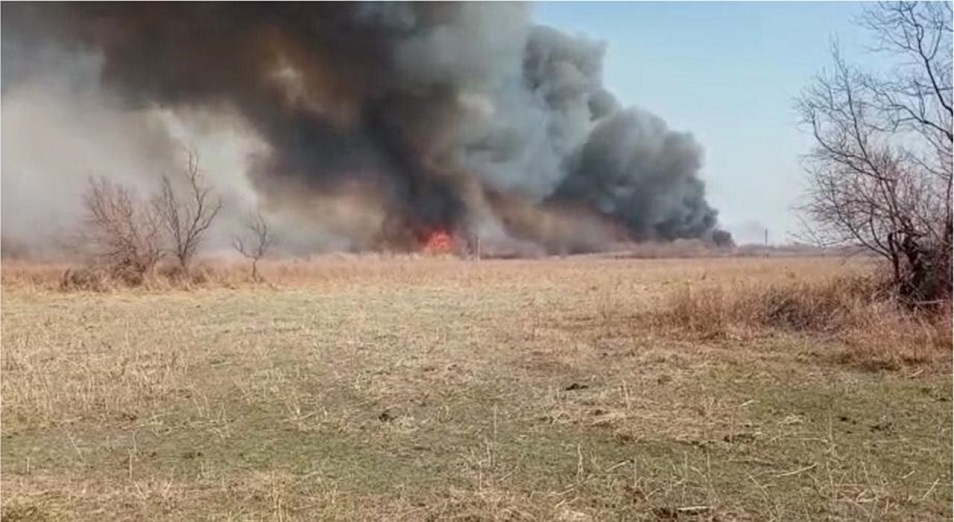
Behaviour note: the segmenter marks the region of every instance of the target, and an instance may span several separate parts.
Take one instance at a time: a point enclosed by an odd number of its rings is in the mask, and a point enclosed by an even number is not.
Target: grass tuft
[[[753,284],[712,284],[695,287],[687,285],[667,296],[662,307],[649,314],[655,325],[671,331],[687,333],[696,337],[729,339],[774,331],[837,339],[854,353],[839,355],[844,360],[870,359],[869,362],[910,363],[925,362],[951,351],[951,322],[950,303],[943,309],[916,312],[904,308],[891,299],[878,279],[868,275],[842,275],[818,281],[784,280]]]

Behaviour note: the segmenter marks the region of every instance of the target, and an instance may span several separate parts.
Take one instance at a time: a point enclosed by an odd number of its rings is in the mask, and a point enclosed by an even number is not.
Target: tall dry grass
[[[134,279],[122,277],[107,267],[88,266],[66,263],[49,263],[5,262],[2,272],[2,285],[4,289],[15,289],[21,291],[111,292],[138,288],[153,291],[176,290],[190,290],[200,288],[232,288],[255,283],[250,276],[250,271],[245,265],[230,263],[198,263],[187,272],[172,264],[159,265]]]
[[[678,264],[638,260],[604,260],[582,257],[567,261],[553,260],[475,261],[418,255],[338,255],[266,261],[259,268],[265,283],[252,279],[250,263],[220,259],[197,263],[187,275],[175,266],[161,265],[149,273],[136,289],[157,292],[223,288],[316,287],[366,285],[381,280],[411,284],[470,285],[477,287],[504,279],[549,278],[595,271],[631,263],[639,267],[639,280],[646,279],[647,286],[634,282],[626,300],[610,304],[607,314],[633,316],[633,302],[646,302],[636,313],[640,327],[651,324],[659,334],[694,339],[742,339],[779,333],[804,336],[810,345],[831,346],[833,341],[844,349],[832,355],[846,362],[895,367],[899,365],[949,359],[951,348],[951,304],[929,313],[916,313],[895,305],[890,290],[880,283],[873,265],[863,264],[842,267],[833,261],[730,259],[681,260]],[[69,265],[9,261],[3,263],[2,282],[4,290],[110,292],[129,291],[128,283],[109,277],[109,272]],[[660,302],[655,299],[658,291],[664,291]]]
[[[22,260],[4,260],[0,272],[3,289],[20,291],[115,292],[133,289],[157,291],[255,287],[274,285],[290,286],[309,285],[330,281],[348,281],[377,275],[391,277],[402,274],[419,274],[434,270],[441,273],[454,273],[454,267],[472,261],[447,255],[401,254],[348,254],[342,253],[309,257],[263,260],[259,262],[258,271],[259,278],[253,278],[251,261],[229,258],[213,258],[196,261],[187,273],[174,263],[164,262],[144,274],[140,280],[132,281],[118,277],[106,267],[76,262],[45,262]]]
[[[773,332],[791,333],[840,342],[847,349],[836,355],[845,362],[855,360],[876,366],[895,366],[901,363],[922,363],[948,356],[952,348],[951,302],[929,311],[913,311],[898,304],[890,291],[877,276],[856,274],[815,281],[786,280],[728,286],[719,283],[696,287],[685,286],[667,295],[662,306],[650,314],[655,326],[699,338],[738,338]]]

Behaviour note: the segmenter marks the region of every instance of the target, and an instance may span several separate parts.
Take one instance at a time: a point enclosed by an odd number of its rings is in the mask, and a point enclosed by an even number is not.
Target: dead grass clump
[[[670,295],[660,311],[653,312],[654,324],[705,338],[732,338],[767,330],[833,337],[849,348],[848,358],[885,361],[924,362],[951,350],[951,320],[950,303],[945,309],[912,311],[898,304],[878,278],[854,275],[837,277],[818,282],[790,281],[738,287],[729,287],[719,284],[696,288],[686,287]]]
[[[186,270],[179,265],[167,264],[160,265],[146,282],[144,286],[151,290],[189,290],[203,288],[235,288],[241,285],[257,285],[267,282],[263,277],[252,278],[241,265],[209,262],[196,262]]]
[[[151,287],[156,287],[189,288],[199,286],[206,285],[215,281],[217,273],[212,267],[207,265],[199,265],[185,269],[179,264],[167,264],[158,266],[149,282]]]
[[[191,290],[202,288],[234,288],[240,285],[263,283],[263,279],[253,280],[238,267],[228,266],[219,266],[209,263],[196,263],[188,269],[183,269],[180,264],[165,263],[158,266],[146,273],[118,270],[113,267],[97,265],[70,267],[62,271],[58,283],[58,290],[68,292],[109,292],[137,288],[150,291]],[[49,276],[45,274],[35,274],[25,271],[5,273],[5,282],[16,283],[21,287],[36,288],[49,288],[45,281]]]
[[[870,278],[855,276],[851,277],[839,277],[820,284],[802,283],[765,287],[753,292],[742,292],[738,303],[734,303],[732,309],[753,324],[798,331],[825,331],[838,328],[869,303],[881,302],[879,286]]]
[[[137,271],[125,271],[104,263],[4,261],[0,276],[4,290],[16,289],[21,291],[98,292],[109,292],[136,289],[152,291],[192,290],[202,288],[232,288],[248,286],[273,286],[273,282],[291,285],[307,284],[327,279],[329,270],[339,280],[368,270],[358,269],[345,263],[322,263],[310,261],[269,260],[260,263],[258,273],[254,276],[250,275],[247,265],[241,262],[218,259],[196,260],[187,270],[183,270],[175,261],[167,260],[140,275]]]
[[[654,321],[664,326],[675,327],[707,336],[720,335],[724,334],[732,321],[730,317],[730,307],[727,302],[729,298],[721,286],[709,286],[697,289],[687,286],[668,296],[668,302],[658,311],[654,313]]]
[[[670,296],[668,302],[656,315],[658,322],[698,332],[713,334],[722,333],[732,326],[757,326],[799,331],[826,331],[838,328],[868,303],[880,301],[878,287],[869,278],[854,276],[842,276],[822,282],[797,282],[775,283],[726,289],[723,285],[705,286],[699,288],[685,287]]]
[[[98,267],[82,267],[78,268],[70,268],[66,269],[62,276],[60,283],[60,289],[66,291],[85,291],[102,292],[114,288],[114,281],[110,276],[106,270]]]
[[[837,356],[845,362],[856,362],[868,367],[874,363],[876,368],[896,368],[901,364],[916,364],[949,359],[952,347],[952,323],[950,303],[943,310],[935,310],[930,313],[919,313],[901,308],[889,301],[880,301],[855,310],[854,314],[847,318],[838,338],[849,348]]]

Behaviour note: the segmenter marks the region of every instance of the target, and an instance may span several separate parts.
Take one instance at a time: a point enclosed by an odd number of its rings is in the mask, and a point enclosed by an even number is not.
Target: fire
[[[444,230],[436,230],[431,233],[425,238],[423,250],[427,253],[434,254],[447,254],[452,252],[454,244],[452,236]]]

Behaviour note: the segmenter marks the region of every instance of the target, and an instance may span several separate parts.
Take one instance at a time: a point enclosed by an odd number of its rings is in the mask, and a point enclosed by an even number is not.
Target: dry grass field
[[[346,257],[264,264],[265,285],[242,282],[241,267],[222,268],[212,282],[188,288],[145,287],[95,292],[57,290],[62,268],[6,264],[2,273],[2,519],[6,520],[681,520],[951,520],[952,496],[950,322],[929,323],[856,300],[850,276],[871,268],[858,260],[773,258],[653,260],[575,258],[544,260],[471,261],[454,259]]]

